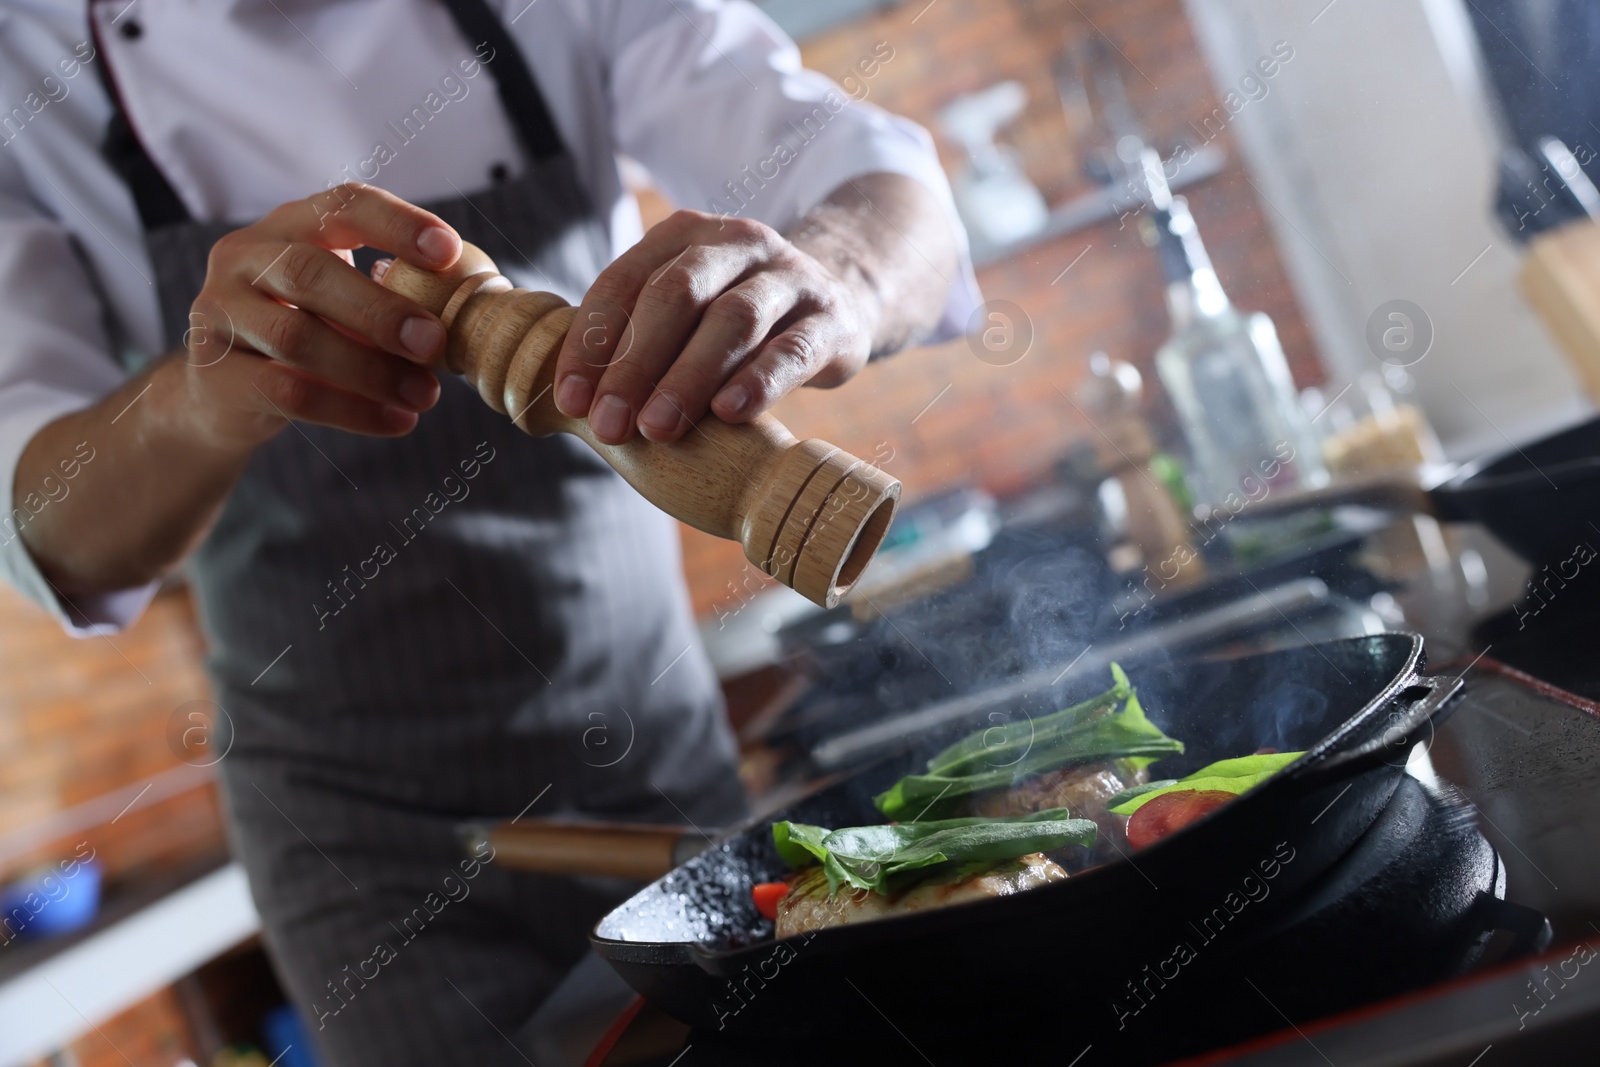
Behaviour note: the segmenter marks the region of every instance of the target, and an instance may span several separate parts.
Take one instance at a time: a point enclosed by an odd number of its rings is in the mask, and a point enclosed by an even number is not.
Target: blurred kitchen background
[[[840,81],[848,94],[910,117],[932,130],[972,231],[978,279],[990,306],[972,322],[973,336],[873,364],[844,391],[802,391],[777,410],[791,428],[877,460],[905,484],[909,507],[865,586],[875,603],[845,611],[851,625],[972,576],[971,556],[1007,525],[1090,528],[1124,594],[1184,536],[1197,504],[1183,431],[1154,360],[1174,330],[1157,231],[1173,217],[1142,169],[1152,148],[1201,236],[1220,285],[1240,310],[1270,317],[1293,379],[1300,419],[1334,474],[1486,456],[1592,414],[1582,378],[1518,287],[1528,235],[1579,213],[1582,193],[1548,181],[1550,160],[1502,151],[1530,141],[1518,111],[1543,80],[1560,79],[1558,33],[1510,5],[1438,0],[771,0],[760,5],[800,40],[806,64]],[[281,1000],[259,954],[243,879],[227,864],[208,747],[216,717],[200,665],[203,644],[185,590],[175,586],[128,633],[74,642],[8,590],[0,596],[0,883],[26,888],[38,867],[89,854],[62,901],[0,948],[0,1064],[59,1048],[51,1063],[267,1063],[292,1040],[293,1020],[262,1013]],[[779,631],[808,623],[799,598],[766,588],[735,545],[684,529],[684,567],[739,725],[774,719],[794,684],[774,668],[790,647]],[[1414,556],[1476,611],[1504,603],[1526,573],[1488,538],[1468,542],[1420,518],[1384,532],[1389,560]],[[82,1016],[47,1011],[12,1025],[54,966],[98,975]],[[1555,132],[1581,165],[1594,158],[1600,133],[1584,121]],[[1404,595],[1369,591],[1362,607],[1388,623],[1406,621]],[[786,757],[752,755],[752,786],[771,784]],[[1223,548],[1240,558],[1264,549],[1227,537],[1204,555],[1215,571]],[[648,222],[670,210],[636,173]],[[1140,484],[1161,485],[1167,503],[1142,499]],[[1396,325],[1409,334],[1386,349],[1381,339]]]

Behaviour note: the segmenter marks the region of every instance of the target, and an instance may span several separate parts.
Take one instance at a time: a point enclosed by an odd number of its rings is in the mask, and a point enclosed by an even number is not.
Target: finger
[[[304,241],[335,250],[371,246],[430,270],[441,270],[453,264],[461,252],[461,237],[439,217],[380,188],[359,183],[345,183],[299,201],[292,201],[274,210],[264,221],[266,229],[290,241]]]
[[[620,443],[631,437],[637,420],[656,386],[711,308],[720,308],[721,327],[728,332],[752,329],[766,310],[747,292],[734,297],[729,289],[758,262],[761,251],[749,246],[692,246],[661,268],[639,294],[625,336],[623,352],[606,368],[595,388],[595,399],[588,418],[597,437],[609,443]]]
[[[342,390],[299,371],[268,359],[257,360],[261,367],[252,369],[254,391],[258,395],[262,413],[372,436],[393,437],[409,433],[418,422],[418,413],[388,405]]]
[[[230,302],[235,339],[245,347],[312,374],[333,385],[380,403],[405,407],[417,412],[434,405],[441,390],[436,376],[345,335],[307,311],[286,306],[262,295],[251,300],[247,295]]]
[[[571,417],[585,417],[592,408],[596,387],[607,367],[628,351],[633,338],[628,329],[631,314],[640,295],[657,271],[695,244],[724,243],[750,236],[745,231],[761,225],[732,219],[722,229],[716,216],[681,210],[650,229],[641,240],[604,269],[581,301],[573,330],[569,332],[558,355],[555,373],[557,407]]]
[[[308,242],[290,242],[274,254],[270,243],[260,244],[239,262],[240,274],[249,276],[250,284],[284,302],[320,316],[386,350],[419,363],[428,363],[442,355],[447,333],[436,317],[409,299],[387,289],[352,267],[341,255]]]
[[[711,411],[723,420],[732,423],[747,421],[764,412],[785,395],[807,382],[823,386],[840,384],[865,362],[866,352],[853,350],[841,351],[825,314],[805,316],[789,325],[765,344],[733,374],[711,402]]]
[[[640,432],[651,441],[666,442],[678,439],[704,417],[713,397],[743,362],[765,342],[775,326],[792,311],[797,301],[797,291],[777,274],[763,271],[730,288],[710,304],[681,353],[671,360],[654,391],[642,407],[638,423]]]

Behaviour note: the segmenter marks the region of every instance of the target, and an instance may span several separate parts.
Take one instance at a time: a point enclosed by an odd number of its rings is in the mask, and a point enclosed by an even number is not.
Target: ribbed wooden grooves
[[[887,532],[901,493],[900,481],[820,440],[799,441],[770,414],[736,426],[708,415],[679,442],[662,445],[637,436],[620,447],[603,443],[592,435],[587,420],[567,418],[553,402],[554,358],[577,312],[557,295],[514,288],[481,250],[469,244],[452,270],[432,273],[396,260],[382,276],[382,284],[436,313],[449,331],[445,365],[474,384],[485,402],[534,436],[563,431],[582,438],[647,499],[683,522],[714,535],[740,541],[750,562],[817,603],[830,608],[855,583]]]

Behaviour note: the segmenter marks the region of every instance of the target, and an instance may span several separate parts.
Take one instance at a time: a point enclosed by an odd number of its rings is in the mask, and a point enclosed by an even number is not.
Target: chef
[[[799,385],[839,386],[871,358],[962,327],[976,297],[946,186],[924,131],[863,101],[897,46],[879,41],[838,84],[800,67],[795,46],[751,6],[707,0],[43,0],[0,7],[0,483],[4,577],[78,635],[109,635],[139,616],[162,575],[185,564],[207,635],[225,805],[274,961],[331,1065],[485,1063],[511,1056],[510,1035],[585,951],[587,928],[627,887],[601,880],[535,877],[464,855],[452,829],[465,818],[574,816],[726,825],[743,811],[733,745],[687,604],[674,527],[575,437],[528,438],[439,365],[444,334],[436,317],[371,280],[377,252],[435,270],[453,264],[465,239],[482,246],[520,287],[555,291],[582,306],[559,358],[555,403],[607,441],[677,439],[705,418],[747,421]],[[644,233],[618,157],[634,159],[682,210]]]

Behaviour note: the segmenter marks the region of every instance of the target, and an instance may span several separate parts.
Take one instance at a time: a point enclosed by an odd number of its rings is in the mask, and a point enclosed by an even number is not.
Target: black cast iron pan
[[[1390,473],[1344,479],[1328,487],[1285,494],[1246,505],[1236,518],[1247,521],[1305,508],[1360,504],[1407,512],[1428,513],[1447,521],[1469,521],[1483,524],[1506,546],[1531,563],[1542,564],[1569,560],[1582,542],[1600,547],[1600,505],[1600,419],[1594,419],[1504,454],[1447,471],[1443,477],[1406,477]]]
[[[935,1018],[943,1038],[984,1040],[998,1020],[1041,1018],[1084,1034],[1116,1025],[1115,1005],[1155,953],[1168,958],[1174,937],[1218,907],[1229,908],[1228,938],[1271,919],[1277,907],[1330,868],[1368,828],[1390,799],[1410,751],[1446,713],[1461,683],[1422,677],[1422,639],[1411,634],[1385,633],[1236,659],[1140,668],[1131,674],[1149,717],[1189,746],[1186,754],[1159,762],[1152,773],[1176,777],[1214,760],[1269,747],[1308,754],[1262,787],[1142,852],[1025,893],[777,941],[750,901],[750,885],[779,878],[787,870],[771,845],[770,822],[779,817],[837,827],[880,821],[870,799],[911,766],[910,760],[881,764],[742,829],[640,892],[606,916],[590,936],[596,949],[640,993],[682,1021],[712,1030],[781,1032],[789,1041],[847,1015],[880,1012],[900,1025]],[[1098,689],[1102,681],[1084,679],[1083,696]]]

